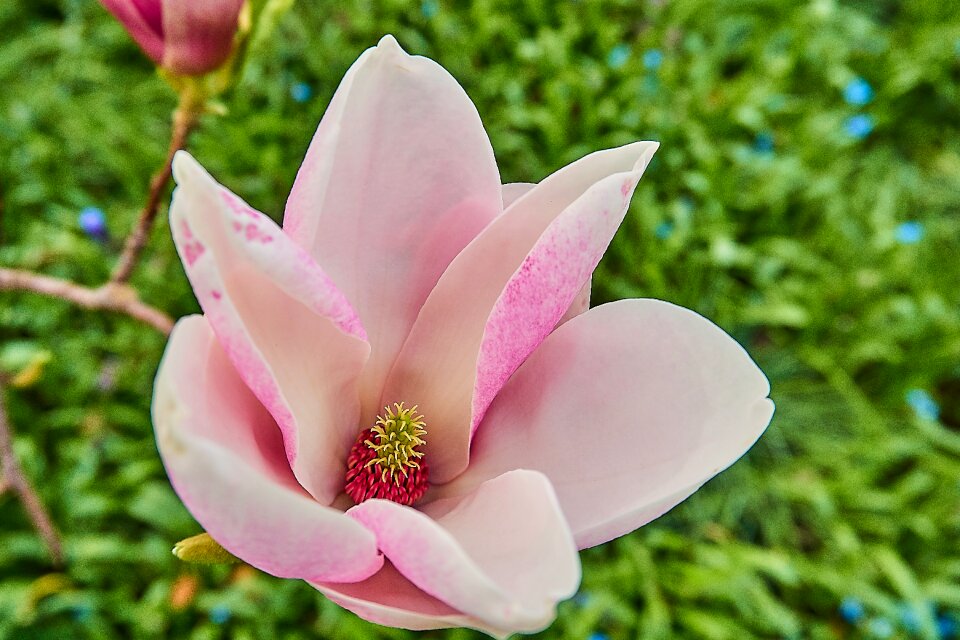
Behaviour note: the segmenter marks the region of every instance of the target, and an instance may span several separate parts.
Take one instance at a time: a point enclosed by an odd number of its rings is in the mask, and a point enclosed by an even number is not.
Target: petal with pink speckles
[[[592,276],[577,294],[570,306],[558,323],[558,326],[579,315],[587,311],[590,307],[592,283]]]
[[[357,435],[359,410],[358,378],[369,352],[363,329],[353,308],[308,254],[291,241],[271,219],[254,210],[216,182],[185,152],[177,153],[173,171],[178,184],[169,213],[174,238],[195,293],[215,333],[246,383],[276,419],[282,431],[288,459],[298,480],[319,502],[329,505],[342,490],[346,456]]]
[[[591,154],[545,179],[518,199],[453,261],[428,299],[388,379],[384,398],[399,398],[419,404],[426,417],[430,436],[428,442],[432,480],[441,484],[454,478],[468,464],[470,439],[491,400],[513,372],[574,305],[627,210],[632,192],[658,145],[649,141]]]
[[[383,562],[373,535],[343,513],[316,503],[300,486],[288,466],[277,424],[242,382],[202,316],[191,316],[181,319],[173,330],[160,366],[154,391],[153,418],[160,452],[173,485],[189,510],[212,537],[237,557],[272,575],[313,580],[358,581],[377,573]]]
[[[365,404],[362,422],[369,425],[378,411],[383,382],[422,305],[448,264],[501,210],[501,186],[492,148],[474,105],[454,78],[434,61],[405,53],[391,36],[385,36],[377,46],[364,52],[346,75],[331,102],[304,159],[287,204],[283,228],[320,263],[356,307],[369,335],[372,352],[363,380]]]
[[[550,478],[580,548],[593,546],[628,533],[666,512],[740,457],[751,447],[769,424],[773,411],[767,379],[742,347],[718,327],[692,311],[658,300],[624,300],[596,307],[556,329],[510,379],[489,410],[474,441],[468,471],[435,492],[433,497],[467,495],[479,484],[514,468],[538,470]]]

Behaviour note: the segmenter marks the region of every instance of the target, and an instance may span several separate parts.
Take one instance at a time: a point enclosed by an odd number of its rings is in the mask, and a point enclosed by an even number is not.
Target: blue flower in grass
[[[844,122],[844,129],[848,135],[858,140],[864,139],[872,132],[874,125],[873,118],[867,114],[857,114],[847,118]]]
[[[74,606],[70,609],[73,619],[77,622],[82,623],[86,623],[92,620],[94,612],[92,608],[89,604],[79,604]]]
[[[650,49],[645,51],[642,58],[642,62],[645,69],[649,71],[655,71],[659,69],[663,62],[664,56],[662,52],[658,49]]]
[[[937,402],[926,390],[920,389],[911,389],[906,394],[906,402],[913,410],[916,416],[920,419],[934,421],[938,419],[940,414],[940,408]]]
[[[426,19],[430,19],[434,17],[438,14],[439,10],[439,3],[435,0],[424,0],[421,5],[421,13]]]
[[[957,637],[958,627],[956,619],[951,616],[946,614],[943,614],[937,617],[936,624],[937,631],[941,640],[951,640]]]
[[[862,602],[856,598],[848,596],[839,604],[838,611],[842,619],[848,623],[855,624],[860,621],[865,617],[865,608]]]
[[[849,104],[856,106],[862,106],[867,104],[872,100],[874,93],[870,84],[864,78],[858,77],[851,81],[844,87],[843,94],[845,101]]]
[[[916,633],[920,630],[921,624],[920,617],[915,609],[910,604],[903,604],[898,609],[900,621],[904,629],[911,633]]]
[[[674,231],[674,227],[673,222],[665,221],[658,224],[655,229],[654,234],[657,239],[664,240],[670,237]]]
[[[313,93],[312,87],[305,82],[295,82],[290,88],[290,95],[293,100],[298,103],[305,103],[312,97]]]
[[[772,153],[774,146],[774,138],[769,132],[760,132],[755,137],[753,146],[756,151],[763,154]]]
[[[629,46],[625,44],[619,44],[609,51],[607,58],[607,65],[615,69],[623,67],[629,59],[631,51]]]
[[[104,212],[98,207],[89,206],[83,208],[78,215],[78,223],[82,231],[88,236],[96,240],[102,241],[107,239],[108,233]]]
[[[924,229],[922,223],[915,221],[907,221],[898,225],[895,231],[895,237],[897,241],[902,244],[914,244],[920,241],[924,234]]]
[[[209,615],[210,620],[215,624],[220,625],[224,624],[230,620],[232,614],[228,606],[220,604],[215,606],[210,610]]]

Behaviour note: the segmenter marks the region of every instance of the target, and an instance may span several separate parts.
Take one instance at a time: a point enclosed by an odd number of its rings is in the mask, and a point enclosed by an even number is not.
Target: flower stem
[[[181,87],[178,107],[173,113],[171,136],[167,154],[163,166],[152,176],[146,202],[134,227],[126,238],[123,250],[110,278],[110,283],[123,284],[129,280],[145,247],[149,234],[158,212],[162,195],[172,176],[172,161],[176,152],[184,147],[188,137],[195,127],[204,107],[205,98],[198,84],[190,82]]]
[[[173,320],[165,313],[140,301],[135,290],[127,285],[109,282],[97,288],[85,287],[72,282],[23,270],[0,268],[0,290],[14,290],[29,291],[65,300],[91,310],[105,310],[124,314],[148,325],[165,334],[169,334],[173,326]]]

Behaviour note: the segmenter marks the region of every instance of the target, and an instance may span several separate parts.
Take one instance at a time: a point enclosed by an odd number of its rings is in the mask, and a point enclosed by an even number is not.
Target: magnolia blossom
[[[120,21],[148,56],[156,63],[178,75],[199,75],[219,67],[230,55],[240,12],[244,0],[101,0],[102,4]]]
[[[433,60],[407,55],[389,35],[354,63],[335,94],[305,157],[287,203],[282,229],[219,184],[186,153],[177,155],[171,224],[181,259],[205,314],[182,318],[171,336],[156,382],[153,413],[160,451],[175,489],[204,529],[230,552],[271,575],[307,580],[333,601],[372,622],[415,630],[465,625],[499,636],[542,629],[554,619],[556,603],[573,595],[580,581],[578,550],[619,537],[662,515],[743,454],[765,429],[773,413],[767,380],[743,349],[717,326],[691,311],[654,299],[625,300],[588,309],[591,275],[627,210],[630,198],[658,144],[639,142],[587,155],[536,184],[502,184],[489,141],[473,104],[455,80]]]

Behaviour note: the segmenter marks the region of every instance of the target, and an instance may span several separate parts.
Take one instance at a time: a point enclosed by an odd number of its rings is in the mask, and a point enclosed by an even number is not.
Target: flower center
[[[357,504],[372,498],[386,499],[409,506],[422,497],[428,486],[429,471],[424,458],[425,453],[417,448],[424,447],[426,431],[423,416],[418,414],[416,405],[407,410],[402,402],[384,408],[384,413],[378,417],[374,426],[362,432],[352,447],[348,456],[345,492]]]

